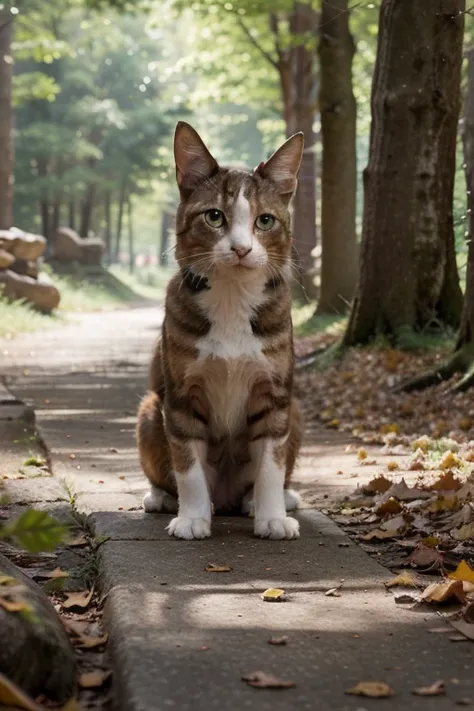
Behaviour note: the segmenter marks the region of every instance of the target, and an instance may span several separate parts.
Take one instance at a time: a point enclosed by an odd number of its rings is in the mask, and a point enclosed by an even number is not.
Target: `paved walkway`
[[[312,709],[338,711],[372,709],[453,709],[459,699],[470,697],[474,705],[473,658],[471,642],[451,643],[449,634],[433,634],[429,630],[442,625],[435,613],[425,609],[415,612],[396,604],[382,583],[391,576],[320,513],[310,510],[301,512],[302,538],[291,543],[253,540],[250,519],[216,519],[211,540],[192,543],[172,540],[164,532],[168,517],[145,515],[138,508],[146,484],[139,470],[134,440],[135,410],[146,385],[146,369],[162,315],[159,307],[85,316],[66,328],[41,334],[25,334],[10,342],[0,342],[0,368],[16,396],[34,403],[39,426],[51,453],[54,477],[6,482],[9,496],[15,501],[51,501],[75,494],[79,508],[89,511],[97,534],[110,537],[101,547],[104,586],[108,589],[107,619],[118,700],[126,711],[232,709],[249,707],[266,710]],[[342,446],[340,435],[312,434],[298,476],[299,486],[308,489],[319,502],[329,487],[343,486],[333,472],[340,467]],[[377,700],[345,696],[344,690],[363,680],[387,681],[396,691],[394,698]],[[277,691],[249,688],[240,677],[260,669],[296,683],[293,689]],[[412,688],[433,683],[444,678],[449,691],[446,697],[422,698],[411,695]],[[263,603],[259,594],[270,585],[285,588],[289,599],[282,603]],[[233,567],[230,573],[207,573],[205,568],[210,562]],[[289,635],[287,646],[269,646],[269,636]],[[341,597],[326,597],[325,592],[343,580]]]

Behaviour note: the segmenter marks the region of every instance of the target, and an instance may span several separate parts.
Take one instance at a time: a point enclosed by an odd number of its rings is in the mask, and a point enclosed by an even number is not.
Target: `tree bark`
[[[322,169],[321,190],[322,211],[321,220],[322,252],[321,283],[317,313],[343,313],[352,300],[357,276],[357,251],[355,222],[356,214],[356,104],[352,86],[352,61],[355,49],[349,26],[348,0],[323,0],[322,5],[319,49],[320,67],[320,86],[319,105],[321,117],[322,151]]]
[[[95,184],[89,184],[86,190],[85,196],[81,203],[80,220],[80,224],[79,233],[82,238],[87,238],[91,227],[92,214],[93,210],[95,194],[96,189]]]
[[[128,240],[129,262],[129,272],[132,274],[134,271],[135,262],[134,245],[133,215],[132,202],[130,194],[127,201],[128,215]]]
[[[73,199],[70,199],[68,203],[68,225],[71,229],[75,229],[75,203]]]
[[[111,226],[112,216],[111,212],[112,208],[111,195],[111,191],[107,190],[105,194],[104,202],[105,222],[105,248],[106,260],[109,265],[111,261],[111,241],[112,237]]]
[[[11,47],[13,31],[13,17],[8,8],[0,11],[0,229],[11,229],[13,217],[13,189],[14,167],[13,126],[12,97],[12,68]]]
[[[119,202],[118,206],[117,227],[117,232],[116,239],[114,256],[116,261],[118,261],[120,251],[122,231],[124,207],[126,198],[126,179],[122,178],[120,189]]]
[[[343,342],[347,346],[367,342],[378,333],[387,333],[401,347],[414,345],[414,329],[424,329],[435,321],[439,324],[452,325],[456,318],[454,300],[447,309],[445,284],[453,288],[454,240],[451,236],[452,218],[448,217],[452,209],[453,162],[456,136],[453,127],[457,122],[459,69],[461,58],[465,0],[383,0],[380,13],[379,37],[371,100],[372,116],[369,162],[364,174],[364,217],[359,280],[353,307]]]

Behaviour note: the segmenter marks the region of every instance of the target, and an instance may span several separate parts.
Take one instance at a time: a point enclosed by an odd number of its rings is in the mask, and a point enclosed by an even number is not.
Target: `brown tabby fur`
[[[180,270],[170,281],[167,291],[162,334],[154,353],[150,370],[149,390],[139,407],[137,436],[141,462],[144,472],[152,484],[177,497],[176,481],[173,472],[186,473],[194,462],[190,442],[203,441],[207,448],[207,463],[214,474],[207,476],[215,509],[228,509],[238,505],[242,498],[253,486],[253,480],[246,478],[246,465],[251,460],[251,444],[265,437],[282,442],[274,450],[275,462],[285,468],[285,487],[289,486],[302,438],[303,422],[298,404],[292,395],[294,361],[291,316],[291,296],[289,283],[291,240],[288,202],[295,185],[285,177],[284,184],[267,178],[263,166],[252,173],[218,167],[210,163],[211,175],[199,180],[193,175],[178,175],[181,193],[176,223],[176,257]],[[262,357],[247,354],[225,357],[218,355],[200,356],[198,344],[210,334],[213,322],[210,301],[213,289],[219,289],[218,308],[227,309],[230,321],[235,311],[235,305],[230,296],[228,306],[225,301],[240,279],[248,279],[251,300],[258,270],[237,266],[216,266],[209,255],[224,233],[206,224],[202,214],[213,207],[221,210],[229,221],[240,194],[245,197],[252,211],[252,219],[264,213],[274,215],[278,222],[271,231],[259,233],[258,238],[268,257],[268,263],[264,267],[264,287],[256,305],[248,310],[251,334],[260,343]]]

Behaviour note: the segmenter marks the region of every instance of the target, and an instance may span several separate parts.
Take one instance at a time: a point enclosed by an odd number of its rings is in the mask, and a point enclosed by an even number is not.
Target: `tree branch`
[[[262,55],[275,69],[279,70],[278,62],[260,45],[252,34],[249,29],[241,18],[237,16],[237,21],[239,25],[253,45]]]

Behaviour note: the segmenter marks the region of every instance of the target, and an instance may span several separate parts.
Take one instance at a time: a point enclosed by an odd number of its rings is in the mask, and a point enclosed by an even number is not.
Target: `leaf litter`
[[[246,682],[250,686],[255,688],[272,689],[287,689],[295,687],[296,683],[293,681],[279,679],[273,675],[262,671],[257,671],[241,676],[242,680]]]

